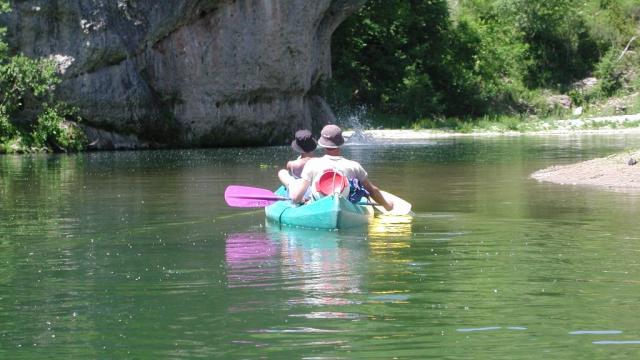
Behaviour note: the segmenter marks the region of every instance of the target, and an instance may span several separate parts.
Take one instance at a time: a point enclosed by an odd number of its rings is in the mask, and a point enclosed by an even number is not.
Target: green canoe
[[[363,225],[368,223],[373,216],[373,210],[371,205],[357,205],[350,202],[341,195],[331,195],[306,204],[297,206],[288,201],[279,201],[265,208],[266,217],[271,221],[277,222],[285,225],[296,226],[307,228],[328,229],[341,229]],[[280,196],[287,197],[286,191],[282,186],[275,193]]]

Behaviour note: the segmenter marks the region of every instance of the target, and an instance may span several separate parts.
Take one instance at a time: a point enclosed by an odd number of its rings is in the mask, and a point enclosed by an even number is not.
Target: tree
[[[373,0],[366,3],[360,12],[346,20],[334,35],[332,44],[334,77],[340,88],[348,89],[355,103],[370,105],[384,112],[413,114],[414,118],[443,112],[442,100],[450,88],[456,84],[451,81],[452,74],[448,66],[452,57],[450,50],[450,22],[447,4],[445,0],[424,1],[410,0]]]

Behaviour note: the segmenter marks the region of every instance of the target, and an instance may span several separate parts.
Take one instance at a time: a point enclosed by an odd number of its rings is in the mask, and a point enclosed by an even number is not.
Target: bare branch
[[[624,49],[616,60],[616,62],[619,62],[622,58],[627,52],[630,46],[635,39],[636,41],[637,36],[633,36],[629,41]]]

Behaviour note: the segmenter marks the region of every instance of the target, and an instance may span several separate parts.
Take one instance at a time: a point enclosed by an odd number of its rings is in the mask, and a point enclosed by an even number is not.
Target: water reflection
[[[227,235],[225,252],[228,269],[228,287],[242,287],[265,286],[269,284],[262,281],[269,281],[275,277],[275,266],[273,266],[277,260],[273,258],[278,252],[277,245],[261,233],[238,233]]]
[[[408,215],[386,215],[384,216],[375,216],[370,222],[368,228],[370,236],[375,237],[388,239],[391,238],[409,238],[412,233],[412,221],[413,217]]]
[[[287,299],[288,305],[300,304],[321,305],[351,304],[355,301],[348,295],[360,293],[361,277],[362,272],[356,268],[356,264],[363,264],[361,260],[367,256],[367,245],[360,233],[341,233],[333,231],[322,231],[283,227],[268,223],[266,228],[250,232],[229,234],[226,238],[226,254],[228,287],[237,287],[275,286],[287,290],[297,290],[291,298]]]
[[[288,307],[298,305],[349,305],[367,302],[405,302],[408,298],[398,289],[371,289],[363,291],[363,275],[369,271],[370,266],[378,267],[389,262],[406,264],[412,260],[403,257],[402,250],[410,248],[412,233],[412,217],[406,216],[375,217],[367,227],[350,231],[322,231],[287,227],[267,222],[266,226],[253,231],[227,234],[225,252],[228,288],[252,288],[259,287],[269,290],[287,291],[291,294],[279,304]],[[317,312],[309,316],[319,316],[323,318],[347,318],[353,315],[334,312]],[[255,302],[246,306],[235,304],[233,310],[244,311],[256,306]]]

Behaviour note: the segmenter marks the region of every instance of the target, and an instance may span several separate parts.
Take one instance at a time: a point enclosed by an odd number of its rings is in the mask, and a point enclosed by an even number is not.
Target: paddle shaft
[[[279,196],[266,189],[244,186],[230,185],[225,192],[225,200],[229,206],[238,207],[265,207],[277,201],[285,201],[290,199],[286,197]],[[379,204],[366,201],[357,203],[359,205],[367,205],[376,206]]]
[[[245,186],[231,185],[225,191],[225,200],[228,205],[234,207],[256,208],[269,206],[277,201],[285,201],[290,199],[285,197],[279,196],[275,194],[270,190],[259,188]],[[375,202],[367,201],[359,201],[356,205],[367,205],[372,206],[383,214],[398,215],[406,215],[411,213],[411,204],[396,196],[386,192],[380,191],[387,201],[391,199],[394,205],[394,209],[390,212],[385,210],[381,205]]]
[[[288,198],[275,195],[271,196],[267,195],[234,195],[230,197],[232,197],[238,199],[243,199],[264,200],[272,200],[274,201],[291,200]]]

